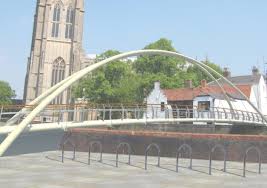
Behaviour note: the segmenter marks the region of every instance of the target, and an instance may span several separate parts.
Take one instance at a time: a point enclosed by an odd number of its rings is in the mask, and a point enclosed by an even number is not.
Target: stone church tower
[[[34,26],[32,39],[31,52],[28,61],[27,72],[25,80],[24,93],[24,99],[26,104],[33,100],[46,90],[75,72],[85,67],[86,65],[86,58],[82,48],[83,28],[84,6],[84,0],[37,0],[36,12],[34,19]],[[70,101],[70,92],[66,90],[63,94],[53,101],[53,104],[68,104]]]

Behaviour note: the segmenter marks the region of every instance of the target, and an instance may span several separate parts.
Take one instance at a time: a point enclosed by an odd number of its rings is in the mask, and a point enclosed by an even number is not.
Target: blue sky
[[[85,0],[86,6],[84,40],[84,47],[87,53],[100,53],[109,49],[116,49],[122,51],[126,51],[140,49],[149,43],[157,40],[162,37],[172,40],[175,47],[179,52],[192,57],[196,57],[201,60],[208,56],[210,60],[222,66],[226,66],[230,67],[233,75],[249,74],[253,65],[259,66],[263,71],[263,56],[267,60],[267,0],[261,0],[164,0]],[[16,91],[19,98],[22,97],[27,58],[29,56],[31,41],[33,22],[36,0],[22,0],[18,1],[5,1],[1,2],[0,13],[1,22],[0,33],[0,80],[8,81]]]

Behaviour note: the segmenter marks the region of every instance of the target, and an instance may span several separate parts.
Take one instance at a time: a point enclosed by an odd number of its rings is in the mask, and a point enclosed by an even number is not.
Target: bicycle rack
[[[128,152],[128,156],[129,154],[128,159],[128,163],[130,166],[131,162],[131,154],[132,152],[130,144],[124,142],[122,143],[121,143],[117,146],[116,151],[116,167],[118,167],[119,153],[119,149],[122,147],[127,146]]]
[[[211,175],[212,161],[212,155],[217,148],[219,148],[223,151],[224,155],[224,167],[223,172],[226,172],[226,162],[227,154],[226,150],[224,146],[220,144],[218,144],[214,146],[211,150],[209,156],[209,175]]]
[[[192,148],[191,146],[187,144],[185,144],[181,145],[177,150],[176,157],[176,172],[178,172],[179,157],[179,154],[181,154],[182,149],[186,149],[186,147],[189,151],[190,162],[189,169],[192,169]]]
[[[254,150],[257,152],[258,156],[258,160],[259,166],[258,173],[261,174],[261,153],[258,147],[253,146],[249,147],[246,151],[244,156],[243,167],[243,177],[246,177],[246,164],[247,156],[249,151]]]
[[[158,156],[158,162],[157,166],[160,167],[160,148],[157,144],[153,143],[151,144],[146,148],[145,155],[145,170],[147,170],[147,159],[148,153],[154,146],[157,150]]]
[[[99,141],[93,141],[89,143],[88,154],[88,165],[90,165],[91,152],[91,148],[95,145],[98,145],[99,147],[100,157],[99,162],[102,162],[103,148],[102,143]]]
[[[76,148],[75,143],[74,145],[71,141],[67,140],[63,143],[62,148],[62,160],[61,160],[63,164],[64,162],[64,157],[65,149],[65,145],[68,143],[70,143],[73,149],[73,156],[72,160],[74,161],[76,156]]]

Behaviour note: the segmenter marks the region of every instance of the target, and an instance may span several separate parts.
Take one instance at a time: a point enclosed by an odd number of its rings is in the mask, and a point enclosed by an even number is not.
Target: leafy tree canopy
[[[158,55],[143,55],[145,56],[140,56],[135,63],[134,67],[136,72],[142,74],[150,73],[154,74],[158,74],[162,73],[162,74],[170,76],[174,76],[182,65],[184,64],[184,61],[181,59],[170,57]],[[163,38],[159,40],[146,46],[144,49],[155,49],[171,51],[176,52],[175,48],[172,46],[172,42],[171,41],[164,38]]]
[[[138,96],[134,94],[133,95],[134,91],[138,90],[139,77],[133,72],[130,64],[124,61],[116,61],[104,66],[82,80],[79,84],[74,87],[74,97],[85,97],[91,101],[99,103],[109,103],[130,102],[139,101]],[[97,60],[102,60],[119,54],[121,52],[110,50],[98,56]]]
[[[191,66],[187,69],[187,73],[191,75],[192,75],[191,81],[192,80],[195,86],[199,85],[200,81],[204,79],[208,82],[212,81],[212,80],[206,73],[202,71],[196,66]],[[201,62],[215,70],[216,71],[221,74],[223,74],[223,71],[221,67],[216,64],[215,64],[211,62],[207,59],[208,60]]]
[[[12,100],[11,99],[16,96],[15,93],[14,89],[13,91],[12,89],[9,84],[10,83],[8,83],[4,81],[0,81],[0,105],[8,105],[12,103]]]
[[[80,81],[73,89],[74,97],[86,97],[89,101],[97,103],[136,103],[143,102],[145,97],[149,94],[153,87],[155,81],[161,81],[161,87],[170,89],[184,87],[184,80],[192,80],[195,86],[199,85],[201,80],[204,79],[210,81],[209,77],[203,73],[197,66],[188,66],[184,59],[155,55],[142,55],[134,62],[122,60],[120,61],[115,61],[99,69]],[[144,49],[156,49],[172,51],[176,51],[170,40],[163,38],[146,46]],[[121,53],[118,51],[108,50],[97,57],[97,62]],[[217,65],[206,60],[204,63],[222,74],[222,69]]]
[[[110,57],[120,54],[120,52],[116,50],[109,50],[103,53],[98,56],[97,57],[97,61],[109,58]]]

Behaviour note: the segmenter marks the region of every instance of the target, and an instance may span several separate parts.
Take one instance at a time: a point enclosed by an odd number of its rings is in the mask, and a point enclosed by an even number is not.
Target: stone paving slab
[[[7,157],[0,158],[0,187],[7,188],[99,188],[137,188],[166,188],[164,187],[173,188],[211,188],[215,187],[244,188],[248,187],[259,188],[267,188],[267,170],[267,164],[262,164],[262,174],[257,174],[258,164],[247,164],[247,178],[242,178],[242,163],[232,162],[228,162],[227,167],[227,173],[222,172],[223,162],[219,161],[213,161],[212,176],[208,175],[208,161],[202,160],[193,160],[193,171],[187,168],[189,160],[183,158],[179,163],[179,173],[175,173],[175,167],[176,161],[172,158],[161,158],[161,168],[156,167],[157,157],[149,157],[148,171],[144,170],[144,156],[132,156],[131,166],[127,165],[127,155],[120,155],[119,159],[120,161],[118,169],[115,166],[115,155],[107,154],[103,154],[103,163],[97,161],[98,154],[91,153],[92,160],[90,166],[87,165],[87,153],[77,153],[75,162],[71,160],[72,152],[65,152],[66,160],[61,164],[61,154],[58,150],[52,152],[48,152]]]

